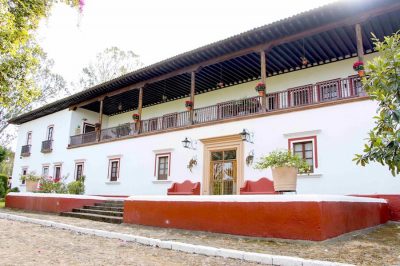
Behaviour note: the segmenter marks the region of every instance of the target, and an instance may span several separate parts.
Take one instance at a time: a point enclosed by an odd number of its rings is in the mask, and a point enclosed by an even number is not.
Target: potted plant
[[[135,112],[132,116],[132,118],[135,124],[136,123],[139,121],[140,117],[140,115],[136,113]]]
[[[30,172],[30,173],[26,175],[22,175],[20,179],[25,182],[26,186],[26,191],[28,192],[32,192],[37,191],[38,184],[40,179],[40,176],[36,176],[35,172]]]
[[[291,151],[283,150],[277,150],[272,152],[266,156],[261,158],[260,161],[256,164],[255,168],[260,169],[264,169],[271,168],[275,191],[287,192],[290,191],[296,191],[297,179],[297,173],[305,173],[309,172],[310,168],[306,161],[295,155]]]
[[[356,61],[353,65],[353,69],[358,72],[359,77],[363,77],[365,75],[364,68],[364,63],[361,61]]]
[[[259,82],[256,86],[255,89],[259,94],[259,96],[264,96],[265,94],[266,87],[264,83],[263,82]]]
[[[187,110],[187,111],[191,111],[193,107],[193,102],[189,100],[187,101],[185,101],[185,106]]]

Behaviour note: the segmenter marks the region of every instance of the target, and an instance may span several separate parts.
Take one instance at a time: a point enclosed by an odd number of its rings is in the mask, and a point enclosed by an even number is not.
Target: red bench
[[[273,181],[270,180],[264,177],[256,181],[246,181],[243,187],[240,188],[240,194],[243,195],[266,194],[279,194],[281,193],[275,191]]]
[[[182,183],[173,183],[171,187],[168,190],[167,196],[168,195],[200,195],[200,182],[192,183],[191,181],[187,180]]]

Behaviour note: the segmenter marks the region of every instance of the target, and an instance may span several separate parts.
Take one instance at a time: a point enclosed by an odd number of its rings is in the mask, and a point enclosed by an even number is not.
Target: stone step
[[[75,208],[71,211],[73,212],[86,213],[97,214],[106,216],[110,216],[123,217],[123,212],[121,211],[115,211],[103,210],[85,209],[79,209]]]
[[[99,206],[112,207],[123,207],[123,202],[104,202],[102,203],[95,203],[95,206]]]
[[[119,207],[103,206],[84,206],[83,209],[88,209],[99,210],[114,211],[118,211],[123,212],[124,208],[123,207]]]
[[[102,222],[105,222],[119,224],[123,222],[123,218],[122,217],[110,216],[95,214],[86,213],[76,212],[64,212],[60,213],[61,216],[72,217],[86,219]]]

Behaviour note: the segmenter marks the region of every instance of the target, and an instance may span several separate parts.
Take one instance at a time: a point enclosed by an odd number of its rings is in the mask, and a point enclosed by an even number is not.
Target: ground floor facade
[[[400,181],[392,176],[387,168],[377,164],[373,164],[363,167],[356,165],[352,160],[355,154],[361,152],[369,129],[373,126],[373,117],[376,110],[376,103],[366,99],[358,99],[338,104],[293,111],[265,114],[255,117],[199,126],[191,128],[142,136],[73,148],[65,148],[58,152],[25,158],[20,158],[15,161],[12,185],[17,186],[24,192],[25,187],[18,178],[25,172],[34,171],[39,174],[67,176],[67,182],[85,174],[86,194],[93,195],[165,195],[173,182],[181,182],[188,180],[201,183],[201,193],[205,195],[222,194],[238,194],[240,188],[246,180],[256,180],[264,176],[272,179],[270,170],[257,170],[253,167],[259,158],[276,149],[290,149],[306,159],[312,167],[312,173],[308,175],[299,175],[297,193],[328,194],[390,194],[400,192]],[[247,141],[243,141],[240,134],[244,129],[248,134]],[[189,140],[185,148],[182,141]]]

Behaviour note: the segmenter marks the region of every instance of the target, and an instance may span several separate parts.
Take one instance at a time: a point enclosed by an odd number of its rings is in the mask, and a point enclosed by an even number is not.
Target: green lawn
[[[4,208],[5,206],[5,202],[0,201],[0,208]]]

